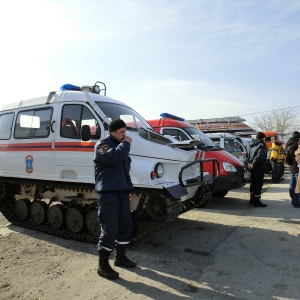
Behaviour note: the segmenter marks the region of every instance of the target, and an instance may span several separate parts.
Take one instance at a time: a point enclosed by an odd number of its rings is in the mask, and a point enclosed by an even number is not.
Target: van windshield
[[[141,128],[146,128],[152,131],[153,131],[152,127],[148,124],[144,118],[139,115],[139,114],[129,107],[119,104],[104,102],[96,101],[96,103],[103,112],[107,117],[111,118],[111,120],[120,119],[121,119],[126,123],[127,127],[136,129]]]
[[[277,134],[278,141],[282,143],[284,143],[283,136],[281,134]]]
[[[192,139],[196,140],[200,140],[207,146],[215,147],[215,146],[214,142],[201,131],[199,129],[192,127],[187,127],[185,128],[181,128],[185,131],[192,137]]]

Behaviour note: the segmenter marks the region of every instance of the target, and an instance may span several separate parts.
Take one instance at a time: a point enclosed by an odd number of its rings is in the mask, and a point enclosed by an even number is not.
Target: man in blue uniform
[[[247,166],[251,173],[250,194],[250,200],[249,204],[253,204],[254,207],[264,207],[268,206],[260,201],[262,188],[264,179],[264,175],[266,168],[266,145],[264,141],[265,135],[263,132],[258,132],[254,141],[250,145],[250,151],[247,156],[247,161],[246,159]]]
[[[100,141],[95,145],[94,154],[95,186],[95,190],[98,194],[97,198],[98,206],[98,217],[101,228],[101,233],[98,246],[99,264],[97,271],[99,275],[108,279],[115,279],[119,277],[119,273],[113,270],[109,264],[109,256],[116,246],[116,252],[114,266],[121,266],[129,268],[134,268],[136,263],[128,259],[125,254],[125,249],[128,245],[130,241],[132,233],[133,225],[130,209],[130,202],[132,198],[133,187],[129,173],[131,160],[129,153],[132,139],[126,135],[126,125],[124,121],[120,119],[116,119],[111,122],[109,126],[110,135],[105,139]]]

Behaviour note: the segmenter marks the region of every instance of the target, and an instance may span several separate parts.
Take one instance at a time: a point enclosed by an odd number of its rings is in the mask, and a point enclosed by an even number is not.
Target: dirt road
[[[229,193],[224,199],[215,199],[204,209],[196,209],[184,214],[172,223],[148,237],[130,246],[129,256],[138,262],[138,267],[131,271],[124,269],[116,268],[120,273],[120,278],[112,282],[100,277],[96,273],[97,260],[96,245],[70,241],[10,225],[0,214],[0,299],[175,299],[260,299],[300,299],[298,278],[300,273],[298,258],[299,246],[300,222],[299,218],[300,210],[291,206],[288,194],[288,180],[281,184],[272,184],[266,182],[262,201],[268,204],[268,208],[254,208],[248,205],[248,186]]]

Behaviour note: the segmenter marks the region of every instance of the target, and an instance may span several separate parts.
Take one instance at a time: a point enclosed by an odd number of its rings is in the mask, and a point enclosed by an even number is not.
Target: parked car
[[[187,122],[182,118],[165,113],[163,113],[159,119],[147,120],[147,121],[155,130],[163,135],[170,136],[181,142],[192,140],[199,140],[201,143],[197,145],[197,148],[204,151],[205,158],[216,158],[219,163],[220,171],[219,176],[216,178],[213,196],[223,197],[227,194],[229,190],[238,188],[244,186],[249,177],[249,173],[245,169],[243,163],[233,155],[232,155],[217,145],[205,134],[194,126]],[[206,171],[212,175],[213,171],[208,165]]]
[[[247,146],[244,145],[245,142],[242,141],[241,138],[233,134],[229,133],[206,133],[206,134],[215,144],[217,146],[224,149],[228,152],[236,157],[242,162],[243,162],[243,158],[245,154],[247,151]]]

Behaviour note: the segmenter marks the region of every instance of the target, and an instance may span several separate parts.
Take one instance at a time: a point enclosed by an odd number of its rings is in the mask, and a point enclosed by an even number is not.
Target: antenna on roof
[[[105,83],[106,81],[106,74],[107,60],[107,56],[108,50],[107,48],[106,55],[105,68],[104,81]]]

